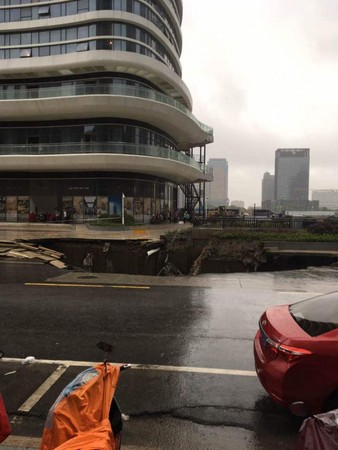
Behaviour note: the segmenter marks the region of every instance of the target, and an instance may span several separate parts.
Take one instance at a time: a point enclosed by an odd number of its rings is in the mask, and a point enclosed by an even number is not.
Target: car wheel
[[[338,409],[338,389],[330,395],[326,401],[324,405],[324,412],[333,411],[331,410]]]

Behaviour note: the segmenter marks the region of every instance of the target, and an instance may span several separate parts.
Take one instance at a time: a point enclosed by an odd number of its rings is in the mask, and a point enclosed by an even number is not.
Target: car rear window
[[[291,314],[294,319],[303,330],[311,336],[317,336],[328,332],[334,329],[338,328],[338,292],[334,292],[327,294],[302,301],[292,305],[289,308]]]

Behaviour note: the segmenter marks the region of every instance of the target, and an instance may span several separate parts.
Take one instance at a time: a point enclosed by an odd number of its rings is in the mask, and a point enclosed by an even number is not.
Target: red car
[[[256,371],[261,384],[273,400],[282,406],[289,407],[294,414],[304,416],[338,408],[338,292],[334,292],[289,305],[269,307],[261,317],[259,323],[259,329],[254,340],[254,351]]]

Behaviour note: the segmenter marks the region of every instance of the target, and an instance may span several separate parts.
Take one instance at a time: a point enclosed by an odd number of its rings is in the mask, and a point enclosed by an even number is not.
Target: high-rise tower
[[[310,150],[306,148],[296,148],[294,149],[277,149],[275,155],[275,205],[281,207],[291,209],[299,209],[303,210],[308,208],[309,188],[309,168]]]
[[[208,202],[209,206],[221,206],[228,205],[229,201],[228,196],[228,161],[224,158],[211,158],[208,162],[208,166],[212,171],[213,180],[207,184],[207,190]]]
[[[76,218],[95,217],[101,214],[120,215],[123,197],[126,215],[137,221],[147,221],[152,214],[175,210],[178,187],[202,183],[209,178],[205,163],[206,145],[213,140],[213,130],[197,120],[192,113],[192,100],[188,89],[181,78],[180,56],[182,47],[181,23],[182,17],[182,0],[59,0],[36,2],[29,0],[0,0],[0,220],[27,220],[30,210],[52,214],[56,211],[71,210]]]
[[[275,179],[274,175],[270,174],[269,172],[265,172],[262,181],[262,208],[269,209],[271,208],[272,202],[274,199],[274,195]]]

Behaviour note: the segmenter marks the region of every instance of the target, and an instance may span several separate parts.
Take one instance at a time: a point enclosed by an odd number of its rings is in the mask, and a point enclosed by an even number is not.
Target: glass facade
[[[126,220],[133,223],[148,223],[152,215],[175,215],[178,184],[198,183],[209,178],[205,164],[205,145],[213,140],[212,129],[198,121],[192,113],[190,93],[182,80],[180,68],[182,0],[0,0],[0,190],[0,221],[67,220],[95,220],[102,215],[116,221],[121,219],[123,198]],[[120,52],[130,52],[147,57],[127,55]],[[195,146],[199,151],[198,155],[192,154]]]
[[[115,22],[101,21],[99,22],[76,26],[49,29],[38,31],[30,31],[10,33],[0,33],[0,59],[6,59],[32,57],[38,57],[71,53],[92,50],[101,50],[124,51],[142,54],[161,61],[173,70],[178,70],[177,65],[163,45],[153,36],[147,31],[134,25],[121,22]],[[103,35],[105,38],[98,38]]]
[[[173,184],[162,180],[138,178],[130,178],[117,174],[87,174],[80,177],[75,173],[71,173],[61,178],[59,174],[50,174],[48,178],[44,175],[35,174],[34,178],[28,174],[16,174],[11,178],[0,174],[0,221],[12,222],[21,221],[48,221],[53,222],[70,220],[96,219],[102,217],[107,217],[118,223],[121,219],[122,195],[124,195],[124,209],[125,216],[129,223],[148,223],[152,215],[160,214],[165,217],[169,211],[171,212],[177,209],[176,199],[177,195],[177,187]],[[66,211],[68,217],[63,217]]]
[[[0,0],[0,22],[12,22],[43,19],[47,17],[50,18],[61,17],[93,11],[123,11],[136,14],[150,21],[163,33],[164,33],[171,43],[175,47],[177,52],[179,52],[178,40],[175,34],[175,28],[168,14],[159,1],[153,0],[138,1],[136,0],[85,0],[54,2],[49,5],[39,5],[37,4],[30,6],[28,2],[21,2],[22,7],[10,8],[6,9],[5,6],[14,6],[15,1]]]
[[[309,193],[309,161],[310,149],[277,149],[275,156],[275,200],[302,201],[308,201]]]
[[[107,143],[112,144],[127,144],[162,147],[177,151],[177,148],[174,142],[162,132],[146,124],[136,124],[120,121],[97,119],[97,121],[85,121],[81,123],[50,123],[30,124],[29,126],[17,125],[4,126],[0,124],[0,154],[13,154],[13,152],[6,152],[6,146],[10,146],[31,145],[33,146],[47,144],[67,144],[71,148],[76,148],[78,144],[90,143],[101,144]]]

